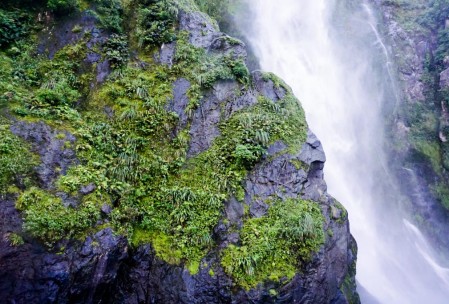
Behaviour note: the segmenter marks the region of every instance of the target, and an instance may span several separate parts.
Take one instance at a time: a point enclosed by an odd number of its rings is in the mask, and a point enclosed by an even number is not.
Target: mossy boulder
[[[79,13],[50,21],[55,28],[55,37],[45,40],[42,35],[49,27],[35,29],[36,35],[29,38],[23,55],[2,53],[7,71],[0,72],[0,86],[12,91],[2,109],[11,131],[17,138],[13,143],[30,155],[35,152],[41,159],[31,172],[29,183],[20,183],[11,178],[6,181],[14,191],[1,199],[0,215],[6,216],[15,200],[10,234],[21,236],[23,241],[10,249],[10,242],[0,243],[0,253],[8,267],[2,268],[1,276],[13,278],[21,269],[12,266],[22,259],[31,274],[12,284],[0,283],[1,296],[8,301],[28,299],[28,303],[58,302],[81,303],[232,303],[271,303],[312,301],[318,303],[358,302],[351,268],[356,258],[346,213],[332,212],[339,204],[327,194],[323,174],[325,158],[320,142],[308,128],[303,109],[288,86],[273,74],[248,71],[245,44],[219,31],[216,24],[190,1],[116,1],[118,26],[105,27],[105,2],[81,3]],[[69,39],[62,39],[60,29],[73,31]],[[134,16],[139,16],[135,22],[125,22]]]

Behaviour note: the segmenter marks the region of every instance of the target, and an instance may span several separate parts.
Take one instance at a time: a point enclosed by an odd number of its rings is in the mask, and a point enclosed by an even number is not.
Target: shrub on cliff
[[[0,48],[1,48],[17,40],[22,37],[28,32],[28,28],[29,16],[23,12],[19,10],[8,11],[0,9]]]

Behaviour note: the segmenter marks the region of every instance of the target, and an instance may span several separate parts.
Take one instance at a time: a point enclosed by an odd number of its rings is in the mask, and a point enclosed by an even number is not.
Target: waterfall
[[[449,303],[449,270],[439,265],[431,248],[419,230],[403,211],[403,200],[389,171],[384,150],[384,138],[385,116],[392,113],[400,97],[387,47],[377,29],[376,17],[369,5],[362,1],[342,0],[248,0],[251,18],[244,30],[263,70],[274,72],[287,82],[301,101],[310,127],[322,141],[327,157],[325,176],[329,192],[346,206],[349,212],[351,230],[358,243],[357,283],[363,303]]]

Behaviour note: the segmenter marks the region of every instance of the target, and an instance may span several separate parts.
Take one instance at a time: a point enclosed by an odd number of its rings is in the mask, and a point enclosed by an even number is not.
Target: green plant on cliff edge
[[[16,204],[17,209],[23,211],[25,220],[24,229],[29,232],[35,237],[45,241],[47,244],[51,245],[63,238],[71,238],[91,227],[100,219],[100,208],[99,203],[102,200],[94,199],[92,195],[84,198],[82,204],[76,208],[64,206],[61,199],[40,189],[33,187],[22,194]]]
[[[266,280],[278,281],[285,278],[290,279],[295,275],[301,263],[309,260],[312,253],[317,251],[324,241],[324,236],[322,224],[324,220],[320,208],[317,203],[298,199],[288,199],[284,201],[277,200],[269,207],[268,214],[260,218],[247,219],[240,233],[241,244],[237,245],[231,245],[222,252],[222,264],[226,272],[233,277],[237,284],[247,289],[254,288],[260,283]]]

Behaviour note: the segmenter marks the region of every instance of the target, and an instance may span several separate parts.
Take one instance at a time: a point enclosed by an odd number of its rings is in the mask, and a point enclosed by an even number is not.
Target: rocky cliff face
[[[412,3],[395,1],[372,1],[381,16],[381,27],[388,42],[391,47],[390,51],[396,65],[401,97],[401,102],[396,106],[394,117],[387,117],[391,122],[391,147],[392,156],[391,166],[395,170],[403,192],[409,199],[415,211],[415,219],[433,238],[443,251],[448,250],[449,240],[445,232],[448,228],[449,222],[447,187],[448,183],[446,142],[447,110],[446,78],[447,71],[446,48],[442,34],[447,24],[444,14],[449,6],[445,1],[416,1]]]
[[[288,86],[273,75],[256,72],[249,74],[244,63],[246,53],[244,44],[220,32],[209,17],[197,11],[193,3],[160,1],[148,3],[144,1],[117,10],[124,20],[124,28],[105,27],[104,10],[116,11],[100,3],[89,8],[96,13],[80,12],[54,20],[52,13],[36,10],[34,17],[44,25],[37,29],[37,43],[28,50],[34,61],[17,54],[24,45],[10,45],[1,53],[5,66],[1,94],[8,104],[2,106],[2,131],[14,140],[2,142],[2,147],[12,147],[12,143],[26,147],[30,156],[38,159],[36,166],[6,171],[0,203],[0,298],[9,303],[359,303],[355,282],[356,244],[350,233],[346,210],[327,193],[323,175],[325,156],[320,142],[306,126],[303,112]],[[11,149],[1,148],[5,161],[20,160]],[[155,17],[144,5],[158,5],[149,8],[162,11]],[[136,24],[127,24],[127,18],[136,17]],[[41,76],[30,75],[35,68]],[[164,41],[154,44],[155,37]]]

